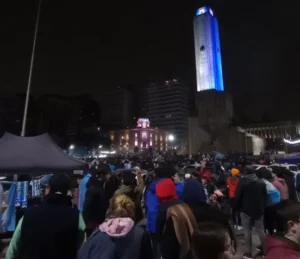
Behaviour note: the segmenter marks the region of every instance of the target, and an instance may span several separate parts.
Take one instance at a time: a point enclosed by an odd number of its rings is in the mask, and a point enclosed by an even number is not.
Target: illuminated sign
[[[197,16],[199,16],[209,12],[213,17],[214,15],[214,14],[211,8],[207,7],[203,7],[198,9],[197,8],[196,15]]]

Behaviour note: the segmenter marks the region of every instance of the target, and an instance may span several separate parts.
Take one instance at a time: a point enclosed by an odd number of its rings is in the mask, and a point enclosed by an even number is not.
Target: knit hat
[[[237,176],[239,174],[239,170],[235,168],[232,168],[231,171],[231,175],[233,176]]]

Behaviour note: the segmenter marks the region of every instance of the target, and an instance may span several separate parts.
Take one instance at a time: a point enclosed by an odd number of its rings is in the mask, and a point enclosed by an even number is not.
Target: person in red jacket
[[[241,224],[241,219],[240,215],[235,208],[234,204],[235,198],[235,194],[237,187],[239,183],[239,170],[235,168],[232,168],[231,171],[231,175],[227,180],[227,186],[229,190],[230,205],[231,211],[232,220],[236,229],[240,230],[242,229]]]
[[[267,248],[266,259],[300,259],[300,206],[299,202],[294,204],[288,204],[278,212],[287,222],[287,231],[285,235],[276,237],[270,236],[267,237]]]

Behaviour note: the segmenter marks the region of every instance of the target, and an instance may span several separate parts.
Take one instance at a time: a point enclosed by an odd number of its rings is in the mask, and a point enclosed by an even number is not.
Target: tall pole
[[[34,36],[32,52],[31,57],[30,67],[29,74],[28,82],[27,87],[25,104],[24,109],[23,119],[22,126],[21,136],[25,136],[26,128],[27,117],[29,102],[30,92],[31,86],[32,76],[34,61],[35,52],[36,44],[36,40],[38,31],[40,12],[41,8],[41,4],[42,0],[39,0],[37,16],[36,20]]]

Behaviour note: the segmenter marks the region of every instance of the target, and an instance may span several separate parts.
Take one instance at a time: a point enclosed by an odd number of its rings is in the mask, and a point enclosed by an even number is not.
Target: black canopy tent
[[[44,134],[33,137],[21,137],[6,132],[0,140],[0,173],[5,175],[18,174],[35,174],[55,173],[59,172],[64,173],[78,173],[79,170],[86,171],[88,168],[88,164],[84,162],[71,157],[64,153],[52,140],[48,134]]]

